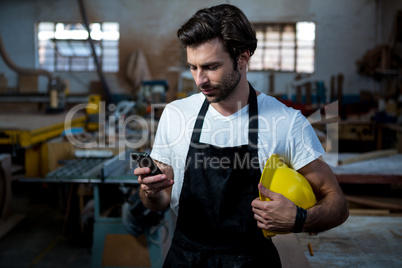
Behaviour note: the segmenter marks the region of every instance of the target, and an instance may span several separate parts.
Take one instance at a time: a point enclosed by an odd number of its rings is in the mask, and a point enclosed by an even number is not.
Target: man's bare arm
[[[309,232],[319,232],[327,230],[337,226],[345,222],[349,215],[348,206],[343,193],[330,167],[326,164],[322,158],[319,158],[299,170],[298,171],[310,182],[317,199],[317,204],[308,210],[307,218],[302,231]]]
[[[164,174],[159,175],[151,176],[146,175],[150,172],[150,168],[136,168],[133,173],[138,176],[138,181],[140,184],[140,196],[144,206],[151,210],[156,211],[161,211],[167,208],[170,202],[171,198],[171,194],[172,186],[174,182],[173,177],[173,171],[172,167],[157,161],[155,162]]]
[[[346,200],[332,171],[328,165],[322,159],[318,159],[298,170],[308,180],[312,187],[318,201],[316,205],[307,210],[307,217],[303,227],[302,231],[307,232],[321,232],[332,228],[341,224],[347,219],[349,214]],[[252,203],[254,217],[257,221],[258,227],[267,230],[277,232],[289,232],[293,231],[296,217],[296,205],[281,194],[270,191],[260,183],[259,189],[262,194],[272,201],[262,201],[257,197]]]

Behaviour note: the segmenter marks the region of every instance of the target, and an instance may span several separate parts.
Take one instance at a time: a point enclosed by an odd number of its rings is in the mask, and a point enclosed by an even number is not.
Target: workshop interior
[[[83,0],[72,1],[54,0],[1,0],[0,8],[0,267],[161,267],[174,232],[176,219],[171,210],[155,212],[145,208],[139,197],[139,183],[133,171],[137,165],[130,155],[134,152],[150,153],[161,114],[166,104],[199,92],[187,64],[185,51],[177,39],[176,30],[198,9],[224,3],[235,5],[245,13],[256,29],[258,46],[248,65],[248,80],[255,89],[276,98],[286,105],[300,111],[309,120],[326,152],[324,159],[331,167],[348,202],[350,216],[344,224],[328,231],[316,234],[303,233],[278,235],[272,238],[279,251],[283,267],[402,267],[400,248],[402,244],[402,0],[320,0],[199,1]]]

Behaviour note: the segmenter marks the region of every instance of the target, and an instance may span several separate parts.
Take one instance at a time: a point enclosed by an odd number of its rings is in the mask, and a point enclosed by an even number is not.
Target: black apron
[[[253,216],[251,204],[258,195],[258,185],[261,174],[258,156],[258,110],[255,90],[250,86],[249,102],[249,144],[233,147],[227,147],[223,148],[199,142],[205,115],[210,104],[205,99],[195,124],[187,157],[183,184],[179,201],[179,210],[176,227],[171,247],[165,260],[164,267],[231,267],[281,267],[278,253],[271,239],[265,239]]]

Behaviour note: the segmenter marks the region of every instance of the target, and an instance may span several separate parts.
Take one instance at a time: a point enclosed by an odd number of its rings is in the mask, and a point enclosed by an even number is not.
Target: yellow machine
[[[293,202],[298,206],[307,209],[315,205],[316,203],[316,198],[312,189],[309,183],[301,174],[287,166],[277,154],[273,154],[266,163],[260,181],[264,187],[274,192],[281,194]],[[277,234],[287,234],[283,232],[270,232],[266,230],[263,230],[263,235],[267,238],[274,236]],[[265,201],[269,201],[271,200],[260,193],[260,200]]]
[[[25,152],[25,177],[44,177],[49,171],[47,165],[47,142],[51,139],[60,136],[65,130],[65,122],[68,111],[55,114],[46,114],[39,112],[23,113],[25,112],[4,112],[0,113],[0,145],[10,145],[16,148],[23,148]],[[88,105],[92,103],[92,106],[88,107],[83,111],[78,112],[71,118],[70,127],[75,128],[84,128],[89,131],[96,131],[98,128],[98,122],[95,121],[98,117],[100,97],[97,95],[91,95],[88,99]],[[89,107],[97,107],[96,109]]]
[[[99,125],[98,118],[100,112],[100,108],[101,96],[99,95],[90,95],[88,99],[88,104],[86,108],[85,107],[85,111],[88,117],[88,121],[86,127],[88,131],[95,131],[99,129]]]

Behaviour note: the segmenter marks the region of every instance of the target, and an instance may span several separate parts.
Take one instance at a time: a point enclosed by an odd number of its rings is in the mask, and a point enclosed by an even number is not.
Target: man
[[[319,202],[307,211],[304,224],[298,224],[298,231],[317,232],[332,228],[344,222],[349,215],[346,202],[331,170],[320,157],[324,151],[308,121],[298,111],[288,108],[273,98],[254,90],[246,78],[247,65],[257,45],[254,29],[242,11],[231,5],[225,4],[200,10],[178,30],[179,41],[186,47],[188,64],[195,81],[201,92],[184,99],[175,101],[167,105],[160,120],[151,155],[163,171],[164,175],[148,176],[149,168],[137,168],[134,173],[139,176],[142,202],[151,210],[164,210],[169,204],[178,217],[172,244],[163,267],[280,267],[279,256],[271,240],[264,237],[261,229],[284,232],[294,231],[297,208],[295,204],[280,194],[272,192],[260,185],[261,168],[270,155],[277,154],[285,158],[289,165],[300,172],[310,183]],[[259,201],[258,190],[272,201]]]

